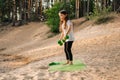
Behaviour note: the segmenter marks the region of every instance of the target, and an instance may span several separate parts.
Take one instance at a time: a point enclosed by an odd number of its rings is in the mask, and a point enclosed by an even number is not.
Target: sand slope
[[[82,24],[80,24],[82,20],[85,21],[82,18],[77,20],[73,20],[75,23],[75,37],[76,39],[72,47],[74,58],[75,59],[83,61],[87,66],[86,70],[71,72],[49,72],[48,70],[48,66],[46,65],[52,61],[58,61],[65,60],[65,54],[64,56],[63,46],[61,47],[58,45],[56,43],[58,39],[59,35],[57,35],[51,38],[47,37],[53,34],[49,32],[49,28],[43,23],[31,23],[17,28],[13,28],[9,31],[3,31],[1,35],[0,36],[0,80],[52,80],[119,80],[120,78],[120,26],[120,18],[118,17],[117,17],[110,22],[105,24],[98,25],[94,25],[89,21],[87,21]]]

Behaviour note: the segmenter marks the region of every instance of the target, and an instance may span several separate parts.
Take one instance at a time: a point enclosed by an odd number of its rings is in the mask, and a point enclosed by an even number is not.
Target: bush
[[[47,17],[47,21],[46,22],[49,26],[51,29],[51,31],[56,33],[59,32],[59,27],[58,29],[59,25],[59,18],[58,13],[60,9],[60,3],[55,4],[52,8],[51,8],[44,11]]]
[[[90,16],[87,16],[88,19],[95,19],[108,15],[109,12],[111,12],[112,8],[110,5],[108,8],[104,8],[103,10],[100,10],[95,6],[93,10],[93,12],[90,12]]]

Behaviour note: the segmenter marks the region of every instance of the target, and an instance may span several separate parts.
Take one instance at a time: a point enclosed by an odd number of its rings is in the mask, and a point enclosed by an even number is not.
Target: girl
[[[66,58],[67,62],[66,61],[65,66],[67,64],[72,65],[73,64],[72,60],[73,62],[73,56],[71,50],[74,39],[73,30],[73,25],[71,21],[69,20],[68,19],[68,14],[66,10],[62,10],[59,12],[60,24],[59,29],[61,33],[60,40],[64,39],[67,34],[69,37],[70,38],[66,40],[64,44],[64,50],[66,54]]]

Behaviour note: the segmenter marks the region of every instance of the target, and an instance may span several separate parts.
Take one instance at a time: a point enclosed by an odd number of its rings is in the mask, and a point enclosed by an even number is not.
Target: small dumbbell
[[[58,43],[61,47],[63,44],[61,40],[58,40]]]
[[[67,34],[64,39],[61,41],[64,42],[68,39],[69,39],[69,36]]]

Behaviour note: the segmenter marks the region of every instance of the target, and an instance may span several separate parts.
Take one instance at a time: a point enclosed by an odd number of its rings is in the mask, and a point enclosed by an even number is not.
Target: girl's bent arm
[[[71,26],[68,26],[68,28],[66,32],[66,35],[64,36],[68,35],[71,29]]]
[[[73,24],[70,20],[67,25],[68,27],[66,31],[66,35],[65,36],[69,34],[72,26],[73,26]]]
[[[60,36],[59,40],[62,40],[64,36],[63,31]]]

